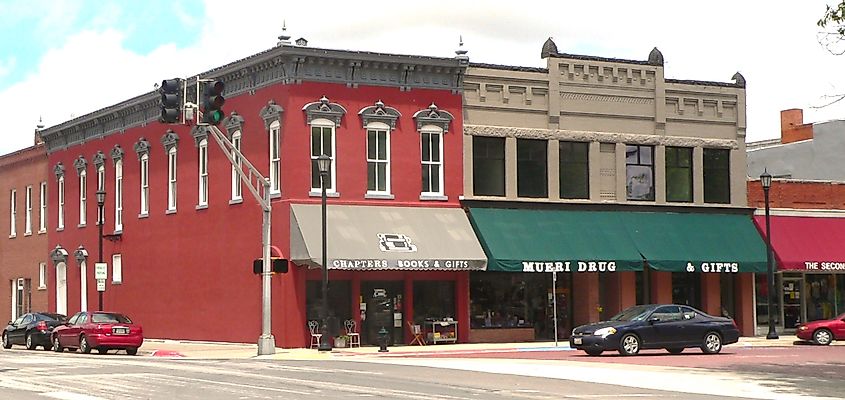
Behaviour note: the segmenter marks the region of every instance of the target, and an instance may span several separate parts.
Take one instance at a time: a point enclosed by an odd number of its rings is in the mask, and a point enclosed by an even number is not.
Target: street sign
[[[107,277],[107,267],[108,269],[107,263],[95,263],[95,279],[102,280],[104,281]]]
[[[106,279],[97,279],[97,291],[100,292],[104,292],[105,290],[106,283]]]

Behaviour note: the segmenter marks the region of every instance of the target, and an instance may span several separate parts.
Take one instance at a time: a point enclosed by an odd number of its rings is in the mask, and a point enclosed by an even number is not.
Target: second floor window
[[[41,182],[40,187],[40,197],[39,220],[39,232],[46,232],[47,222],[46,223],[47,205],[47,182]]]
[[[208,202],[208,152],[207,139],[203,139],[199,145],[198,163],[199,163],[199,183],[198,206],[207,206]]]
[[[367,191],[371,193],[390,193],[390,146],[389,127],[383,123],[372,123],[368,126],[367,133]]]
[[[311,181],[311,192],[319,192],[321,189],[320,175],[316,160],[322,153],[331,158],[331,162],[329,176],[326,182],[326,188],[327,192],[335,192],[336,175],[335,174],[336,158],[334,154],[335,142],[334,136],[335,124],[327,120],[319,119],[312,121],[311,132],[311,161],[312,166]]]
[[[667,202],[693,202],[693,182],[692,159],[692,148],[678,147],[666,147],[665,153],[666,165],[666,198]]]
[[[270,174],[270,193],[280,193],[280,175],[281,171],[280,156],[280,125],[279,121],[275,121],[270,125],[269,144]]]
[[[505,196],[505,137],[495,137],[473,136],[473,143],[472,147],[473,159],[473,194],[479,196]]]
[[[442,139],[444,131],[436,126],[425,127],[420,131],[421,141],[422,181],[422,195],[431,195],[442,196],[444,192],[443,189],[443,146]]]
[[[16,203],[17,199],[16,190],[11,190],[10,199],[10,237],[16,237]]]
[[[149,154],[142,154],[140,161],[140,215],[148,215],[149,211]]]
[[[122,231],[122,218],[123,202],[122,204],[123,196],[123,190],[122,164],[122,160],[118,160],[115,164],[115,231]]]
[[[653,147],[642,145],[626,145],[626,191],[628,200],[647,201],[655,201],[654,176]]]
[[[79,177],[79,225],[82,226],[86,225],[87,215],[86,216],[87,204],[87,174],[84,170],[80,172]]]
[[[105,191],[105,165],[100,165],[97,169],[97,191]],[[98,207],[98,217],[97,221],[103,221],[105,216],[100,214],[100,208]]]
[[[168,149],[168,202],[167,211],[175,211],[177,203],[177,168],[176,170],[177,162],[177,156],[176,147],[175,146]]]
[[[25,205],[26,210],[25,216],[25,235],[28,235],[32,233],[32,186],[26,186]]]
[[[730,203],[730,150],[726,149],[709,149],[705,148],[703,152],[704,164],[703,178],[704,182],[704,203],[717,203],[726,204]]]
[[[232,167],[232,183],[231,200],[242,200],[242,186],[239,175],[236,171],[242,168],[242,160],[237,156],[235,151],[232,151],[232,156],[235,161],[234,165]],[[241,132],[237,131],[232,134],[232,140],[233,149],[239,152],[241,148]]]
[[[517,139],[517,191],[519,197],[527,197],[540,198],[548,196],[547,151],[548,145],[548,141],[544,140],[530,139]]]
[[[562,142],[559,142],[559,168],[560,198],[567,199],[589,199],[589,143],[583,142]]]
[[[60,176],[58,179],[57,188],[58,205],[57,214],[57,229],[64,229],[64,205],[65,203],[64,176]]]

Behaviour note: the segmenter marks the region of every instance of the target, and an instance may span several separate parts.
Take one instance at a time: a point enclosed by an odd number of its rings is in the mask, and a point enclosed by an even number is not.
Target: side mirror
[[[13,325],[13,321],[10,320],[7,325]]]

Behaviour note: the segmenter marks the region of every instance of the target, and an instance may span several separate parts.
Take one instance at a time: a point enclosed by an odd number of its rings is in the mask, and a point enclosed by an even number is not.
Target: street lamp
[[[103,263],[103,236],[104,214],[104,205],[106,193],[103,189],[96,190],[96,198],[98,209],[98,219],[97,223],[98,227],[98,263]],[[98,310],[103,311],[103,291],[98,290]]]
[[[332,351],[332,345],[328,327],[328,276],[327,253],[327,215],[326,192],[326,181],[329,177],[331,162],[331,158],[322,153],[317,159],[317,166],[320,174],[321,190],[322,231],[322,305],[321,309],[322,329],[321,341],[318,347],[318,351]]]
[[[769,190],[772,182],[772,177],[764,168],[764,173],[759,177],[764,191],[765,211],[766,238],[767,254],[767,281],[768,303],[768,332],[766,336],[767,339],[778,339],[778,335],[776,331],[774,320],[774,303],[776,298],[774,294],[774,277],[770,228]]]

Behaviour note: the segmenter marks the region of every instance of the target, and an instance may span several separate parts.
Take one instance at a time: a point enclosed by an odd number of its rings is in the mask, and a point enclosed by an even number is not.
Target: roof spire
[[[287,21],[283,20],[282,34],[278,37],[279,41],[276,46],[286,45],[290,45],[291,44],[290,40],[291,36],[287,35],[286,28],[286,22]]]
[[[455,51],[456,56],[455,58],[461,61],[462,65],[464,63],[468,63],[469,57],[466,55],[468,51],[463,47],[464,45],[462,37],[462,35],[459,35],[459,45],[458,50]]]

